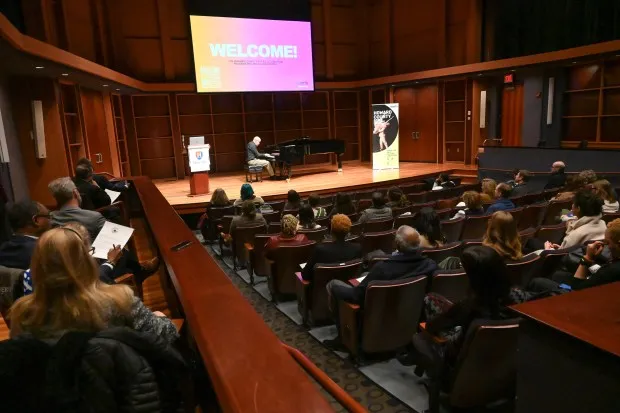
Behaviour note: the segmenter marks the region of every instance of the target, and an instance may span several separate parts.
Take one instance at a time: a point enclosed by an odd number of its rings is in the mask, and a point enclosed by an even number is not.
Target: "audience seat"
[[[392,207],[392,214],[394,218],[398,217],[403,214],[409,212],[411,212],[411,206],[407,206],[405,207]]]
[[[248,262],[247,270],[250,276],[251,285],[254,285],[254,277],[257,276],[264,277],[268,276],[269,266],[265,257],[265,246],[272,234],[255,234],[253,242],[244,244],[246,250],[249,257]]]
[[[550,278],[554,272],[560,268],[562,264],[562,260],[571,252],[580,249],[582,246],[575,246],[570,248],[553,250],[545,250],[541,252],[539,256],[540,258],[537,262],[532,271],[532,275],[530,279],[539,278]]]
[[[308,257],[312,256],[316,243],[311,241],[303,245],[281,245],[272,251],[273,256],[273,260],[268,260],[270,268],[268,276],[268,287],[274,302],[280,301],[296,294],[296,278],[295,273],[299,271],[300,264],[308,262]]]
[[[350,234],[353,235],[357,235],[357,236],[361,235],[363,231],[362,232],[363,228],[362,223],[356,222],[352,224],[350,228]]]
[[[15,299],[23,295],[23,278],[24,270],[11,268],[0,266],[0,313],[1,314],[8,326],[8,322],[7,314]]]
[[[520,197],[515,198],[511,198],[514,204],[519,207],[545,201],[544,193],[540,192],[533,193],[527,194]]]
[[[427,276],[420,276],[412,278],[390,281],[373,281],[367,287],[363,309],[358,305],[351,304],[343,301],[339,302],[339,312],[341,331],[341,342],[356,360],[362,360],[364,354],[373,353],[392,352],[405,348],[411,341],[412,337],[416,330],[422,311],[427,282]]]
[[[329,281],[336,279],[346,282],[351,279],[359,277],[362,267],[362,260],[355,260],[344,263],[330,264],[315,264],[313,280],[309,281],[303,280],[300,272],[296,272],[296,278],[298,309],[302,317],[303,323],[308,326],[315,325],[331,321],[332,316],[328,306],[328,300],[326,286]]]
[[[392,229],[391,230],[379,232],[372,232],[364,233],[361,238],[362,252],[362,256],[366,256],[369,252],[380,250],[387,254],[391,254],[394,250],[394,238],[396,231]]]
[[[545,215],[543,220],[542,225],[550,225],[557,224],[560,220],[562,210],[571,210],[573,201],[571,200],[562,200],[560,201],[550,201],[548,204]]]
[[[282,211],[282,216],[287,215],[287,214],[291,215],[295,217],[297,217],[299,213],[299,210],[297,209],[292,209],[286,210],[286,209]]]
[[[457,257],[460,256],[462,249],[462,243],[459,241],[455,241],[446,244],[440,247],[434,248],[424,249],[420,252],[437,263],[439,263],[449,257],[453,256]]]
[[[540,257],[535,254],[530,254],[517,261],[509,261],[506,263],[508,275],[511,281],[511,285],[524,288],[526,287],[533,275],[534,270]]]
[[[543,191],[543,195],[546,201],[550,201],[553,198],[560,192],[560,188],[555,188],[553,189],[548,189]]]
[[[359,221],[360,214],[358,213],[354,213],[350,214],[347,214],[352,223],[357,223],[358,219]]]
[[[331,226],[331,221],[329,217],[324,217],[320,218],[317,218],[315,221],[317,225],[321,225],[323,227],[330,228]]]
[[[227,234],[230,229],[231,224],[234,217],[235,216],[229,215],[224,215],[221,220],[221,224],[218,225],[218,230],[220,233],[220,235],[218,239],[219,243],[220,255],[224,257],[224,251],[225,253],[224,246],[225,246],[223,236],[222,238],[221,234]]]
[[[428,192],[422,192],[418,193],[408,193],[407,196],[408,200],[413,204],[418,204],[425,203]]]
[[[396,216],[394,220],[394,224],[393,228],[396,229],[403,225],[413,226],[415,220],[414,215],[409,214],[409,215],[400,216]]]
[[[319,243],[323,242],[328,231],[328,227],[320,227],[322,228],[314,229],[302,229],[298,231],[298,233],[303,234],[305,234],[308,239],[315,242]]]
[[[260,225],[237,227],[231,235],[232,239],[233,269],[236,271],[241,265],[241,267],[245,266],[248,259],[245,244],[250,244],[254,242],[254,236],[257,234],[265,234],[266,230],[265,226],[261,224]]]
[[[436,202],[432,201],[433,202],[427,202],[415,204],[411,206],[411,211],[413,215],[414,215],[422,209],[426,207],[433,208],[435,207]]]
[[[126,205],[124,201],[120,200],[100,208],[95,209],[96,212],[98,212],[107,217],[110,216],[106,213],[109,211],[117,209],[119,213],[118,219],[113,219],[113,221],[117,221],[118,224],[126,226],[130,226],[129,219],[129,214]]]
[[[523,230],[518,233],[520,240],[522,246],[526,244],[528,240],[535,237],[537,230],[536,228],[530,228]]]
[[[205,241],[213,241],[217,240],[219,235],[218,226],[222,224],[222,218],[227,215],[229,216],[233,215],[235,211],[234,206],[230,205],[231,206],[219,207],[213,207],[209,206],[207,209],[207,219],[208,225],[202,227],[201,232]]]
[[[285,201],[272,201],[265,204],[269,204],[274,211],[282,212],[284,209]]]
[[[431,278],[429,292],[438,294],[444,297],[454,303],[456,303],[466,298],[469,290],[469,280],[463,268],[459,269],[451,270],[441,270],[436,272]]]
[[[615,212],[617,213],[604,213],[602,217],[602,218],[605,222],[607,224],[612,221],[616,219],[620,218],[620,212]]]
[[[394,224],[394,219],[379,219],[377,220],[372,220],[366,221],[363,225],[363,232],[367,233],[370,232],[378,232],[387,231],[393,228]]]
[[[455,214],[456,213],[452,211],[454,210],[449,208],[445,209],[441,209],[441,210],[437,208],[435,212],[440,220],[447,220],[452,218]]]
[[[335,194],[326,194],[328,195],[324,195],[320,196],[320,200],[319,204],[322,206],[328,205],[329,204],[333,204],[335,196]]]
[[[463,226],[463,230],[461,234],[461,240],[474,240],[482,238],[486,232],[490,215],[484,215],[482,216],[471,216],[466,218]]]
[[[265,219],[268,224],[273,223],[280,223],[281,219],[281,212],[273,210],[275,211],[273,212],[266,212],[262,213],[262,215]]]
[[[414,183],[412,184],[404,185],[400,187],[403,193],[406,194],[415,193],[419,193],[424,191],[425,185],[424,183]]]
[[[566,232],[566,223],[562,223],[554,225],[544,225],[538,228],[537,232],[535,237],[539,240],[544,242],[549,241],[556,244],[561,244]]]
[[[547,207],[546,202],[541,204],[531,205],[524,207],[522,212],[520,215],[518,223],[518,229],[523,230],[529,228],[536,228],[540,226],[543,220]]]
[[[326,216],[329,216],[333,208],[333,204],[329,204],[321,206],[324,208],[326,212]]]
[[[268,233],[273,234],[277,234],[281,232],[281,222],[271,222],[269,223],[268,224]]]
[[[514,220],[518,227],[518,225],[524,210],[524,207],[520,207],[510,210],[505,211],[508,212],[512,215]]]
[[[372,190],[368,190],[357,192],[355,195],[355,201],[356,199],[359,203],[360,200],[371,200],[372,198],[372,196],[375,191],[374,189],[370,189]]]
[[[455,197],[453,198],[443,199],[439,199],[436,205],[436,209],[440,210],[447,209],[451,209],[455,208],[458,203],[460,202],[460,198],[459,197]]]
[[[372,205],[372,201],[369,199],[362,199],[357,201],[357,211],[360,212],[361,212],[371,207]]]
[[[519,319],[510,319],[508,320],[475,320],[469,327],[462,347],[459,353],[457,365],[450,384],[449,401],[451,406],[461,409],[482,408],[494,402],[514,399],[516,384],[516,356],[517,352]]]
[[[459,241],[461,238],[465,221],[465,217],[457,217],[459,218],[443,221],[441,223],[441,229],[448,243]]]

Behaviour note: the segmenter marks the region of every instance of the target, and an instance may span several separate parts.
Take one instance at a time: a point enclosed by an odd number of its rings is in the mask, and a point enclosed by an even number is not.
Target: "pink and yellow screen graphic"
[[[204,16],[190,16],[192,34],[197,86],[198,92],[259,91],[301,91],[314,89],[312,55],[311,22],[248,19]]]

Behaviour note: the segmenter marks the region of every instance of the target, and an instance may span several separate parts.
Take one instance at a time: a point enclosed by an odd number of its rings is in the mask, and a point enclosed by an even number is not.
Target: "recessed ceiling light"
[[[66,76],[65,77],[69,76],[69,73],[62,73],[62,76]]]
[[[516,72],[516,69],[512,69],[511,72]]]
[[[483,76],[483,74],[481,73],[479,73],[478,76]]]
[[[577,64],[577,61],[573,61],[572,64]]]
[[[108,87],[110,85],[106,84],[101,85],[104,87]]]
[[[35,66],[35,69],[40,70],[40,69],[44,69],[44,67],[42,66]]]
[[[120,88],[118,88],[114,90],[119,91],[120,91]]]

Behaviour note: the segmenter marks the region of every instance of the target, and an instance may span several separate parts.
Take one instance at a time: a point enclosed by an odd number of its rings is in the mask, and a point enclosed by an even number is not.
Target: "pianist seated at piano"
[[[274,177],[274,170],[270,160],[274,160],[272,156],[268,154],[261,153],[257,150],[261,142],[261,137],[255,136],[252,141],[248,143],[247,148],[247,164],[250,166],[261,166],[269,172],[270,177]]]

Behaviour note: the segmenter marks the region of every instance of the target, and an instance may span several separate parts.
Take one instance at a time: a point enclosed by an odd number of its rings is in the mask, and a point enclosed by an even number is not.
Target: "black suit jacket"
[[[21,235],[13,235],[11,238],[0,246],[0,265],[11,268],[16,268],[25,270],[29,268],[34,249],[36,245],[37,239]]]
[[[81,205],[82,209],[91,210],[95,210],[99,208],[107,206],[111,204],[111,200],[110,198],[103,188],[96,186],[89,182],[75,178],[74,182],[82,198],[82,203]]]
[[[312,281],[314,274],[314,266],[317,264],[326,264],[341,263],[356,259],[362,259],[362,247],[360,243],[353,242],[336,241],[332,243],[322,243],[317,245],[312,256],[302,271],[302,276],[304,280]]]
[[[514,187],[510,196],[513,197],[518,197],[526,195],[530,192],[529,187],[527,183],[522,183],[524,184],[517,185]]]
[[[387,260],[379,263],[375,265],[361,283],[354,289],[353,298],[355,304],[363,305],[365,297],[365,291],[371,281],[390,281],[424,275],[430,276],[437,268],[437,264],[432,260],[422,255],[418,249],[414,252],[392,256]]]
[[[545,189],[551,189],[563,187],[566,183],[566,174],[562,172],[563,173],[553,173],[551,174],[547,183],[544,188]]]

